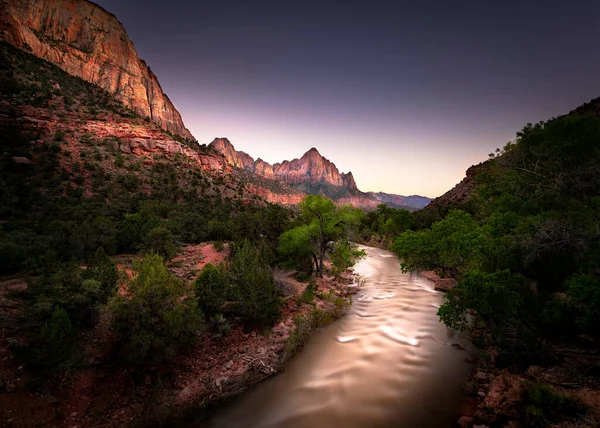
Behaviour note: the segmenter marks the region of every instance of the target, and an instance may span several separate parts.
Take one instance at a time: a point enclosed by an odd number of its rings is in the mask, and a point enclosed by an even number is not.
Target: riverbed
[[[436,313],[443,300],[443,294],[434,290],[432,282],[416,274],[402,273],[398,259],[393,253],[378,248],[362,247],[368,255],[355,266],[355,271],[365,282],[354,297],[352,307],[344,318],[315,334],[283,372],[268,380],[219,411],[211,420],[193,425],[199,427],[221,428],[282,427],[290,428],[417,427],[451,427],[454,416],[460,413],[461,388],[470,369],[474,350],[468,339],[449,330],[439,321]]]

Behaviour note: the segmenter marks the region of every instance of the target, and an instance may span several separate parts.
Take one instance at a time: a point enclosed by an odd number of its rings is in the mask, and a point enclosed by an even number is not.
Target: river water
[[[364,246],[368,256],[355,265],[355,272],[367,281],[355,297],[351,309],[345,317],[312,337],[304,348],[281,373],[261,384],[220,411],[209,421],[197,426],[216,428],[284,427],[289,428],[418,427],[452,427],[452,418],[458,411],[462,385],[469,370],[472,347],[467,339],[454,334],[438,321],[436,313],[444,294],[434,291],[432,282],[417,275],[402,273],[398,259],[392,252]]]

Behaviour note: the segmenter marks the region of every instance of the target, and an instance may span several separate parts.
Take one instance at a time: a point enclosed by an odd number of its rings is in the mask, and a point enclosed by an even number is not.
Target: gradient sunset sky
[[[600,94],[600,1],[487,1],[343,2],[253,2],[205,1],[94,0],[120,18],[139,52],[157,75],[162,86],[182,115],[185,123],[200,143],[208,143],[216,137],[228,137],[237,149],[273,163],[296,158],[314,146],[343,172],[352,171],[360,189],[436,197],[455,186],[469,166],[487,159],[487,154],[513,138],[522,125],[565,113]]]

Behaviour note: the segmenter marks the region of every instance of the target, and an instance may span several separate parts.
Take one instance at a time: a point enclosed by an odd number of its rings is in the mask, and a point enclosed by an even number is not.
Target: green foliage
[[[169,273],[161,257],[157,255],[148,255],[143,260],[136,262],[134,269],[138,276],[128,283],[128,291],[126,295],[117,294],[112,302],[113,321],[112,326],[117,338],[117,342],[124,358],[131,362],[158,362],[172,359],[182,346],[192,344],[202,323],[201,315],[197,308],[196,299],[186,295],[186,288],[182,281]]]
[[[66,311],[71,321],[77,327],[89,327],[97,323],[99,306],[114,291],[114,283],[110,277],[105,275],[107,268],[103,267],[92,272],[81,269],[77,263],[71,262],[55,266],[50,266],[49,269],[55,269],[54,273],[45,273],[32,280],[29,285],[26,303],[28,318],[35,323],[41,323],[50,318],[55,307],[61,307]]]
[[[215,266],[208,263],[201,271],[194,284],[199,307],[205,315],[205,319],[208,321],[213,317],[219,314],[222,306],[230,294],[230,289],[229,280],[224,266]]]
[[[236,312],[242,319],[247,330],[258,327],[269,326],[279,320],[281,301],[275,283],[272,270],[256,249],[248,241],[244,241],[234,249],[232,259],[229,264],[228,271],[231,288],[231,298],[237,304]]]
[[[459,330],[465,330],[468,325],[466,314],[468,310],[472,310],[489,325],[494,327],[518,316],[523,304],[523,297],[524,279],[521,275],[513,274],[507,270],[499,271],[489,274],[474,269],[466,275],[459,285],[451,289],[445,296],[444,304],[440,307],[438,314],[443,322],[450,327]]]
[[[406,231],[395,240],[393,249],[402,260],[404,269],[432,269],[458,280],[459,284],[447,294],[438,316],[449,326],[462,329],[484,330],[500,349],[498,360],[510,363],[531,364],[530,358],[542,359],[543,348],[540,336],[571,335],[582,332],[597,336],[600,324],[600,228],[600,120],[596,115],[571,114],[534,125],[529,124],[518,134],[516,140],[500,150],[482,167],[476,177],[476,186],[469,202],[462,206],[462,211],[445,207],[425,210],[412,216],[421,231]],[[467,324],[467,313],[476,315],[471,324]],[[552,419],[542,414],[541,420]]]
[[[340,240],[334,244],[330,257],[332,264],[332,272],[335,278],[339,278],[341,274],[354,265],[358,259],[366,256],[365,250],[359,250],[357,246],[345,240]]]
[[[56,307],[52,313],[51,317],[43,326],[40,333],[38,352],[36,364],[46,368],[55,368],[66,362],[73,356],[73,352],[76,345],[76,333],[73,327],[66,311],[60,307]]]
[[[299,305],[301,303],[312,304],[314,301],[315,296],[315,292],[317,289],[317,284],[314,278],[310,278],[310,281],[305,288],[303,292],[299,301]]]
[[[543,428],[566,419],[574,417],[584,412],[585,410],[581,401],[578,397],[557,392],[547,385],[540,382],[527,382],[522,389],[522,399],[521,410],[525,425],[529,427],[538,427]]]
[[[590,275],[576,275],[567,280],[567,294],[579,308],[579,317],[577,317],[577,322],[582,330],[589,333],[596,333],[600,327],[600,278]]]
[[[405,271],[416,269],[425,270],[440,268],[445,271],[464,273],[472,269],[481,267],[484,260],[484,248],[487,243],[482,227],[467,213],[457,210],[449,212],[446,218],[432,225],[431,229],[416,232],[408,231],[399,236],[393,244],[392,249],[402,260],[402,266]]]
[[[179,250],[179,245],[176,240],[175,237],[171,231],[165,227],[160,226],[152,229],[146,234],[144,247],[147,251],[155,253],[167,260],[169,260],[177,254]]]
[[[206,327],[209,332],[211,332],[214,338],[221,338],[230,335],[231,331],[231,326],[227,319],[224,318],[222,314],[218,314],[212,317]]]
[[[295,264],[299,267],[310,265],[307,261],[312,259],[314,263],[314,268],[318,276],[322,277],[325,255],[333,250],[333,242],[340,241],[346,242],[351,232],[357,229],[363,213],[348,206],[338,207],[331,200],[319,195],[309,195],[300,203],[301,215],[300,224],[296,227],[283,233],[279,240],[278,252],[284,263]]]
[[[376,210],[368,212],[361,220],[360,227],[360,237],[367,242],[374,238],[377,240],[398,235],[411,228],[413,223],[413,218],[407,209],[397,209],[391,208],[384,204],[379,204]]]
[[[119,276],[116,264],[110,260],[102,247],[100,247],[89,261],[87,268],[84,273],[84,277],[98,281],[99,285],[99,295],[101,303],[106,303],[109,298],[115,293],[117,283]]]

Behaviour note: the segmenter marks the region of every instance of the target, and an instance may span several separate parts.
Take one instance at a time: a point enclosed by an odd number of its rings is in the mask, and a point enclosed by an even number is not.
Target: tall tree
[[[301,214],[300,225],[282,234],[280,238],[279,252],[283,257],[299,262],[308,257],[312,259],[317,276],[323,277],[323,265],[326,254],[333,250],[335,242],[340,240],[347,241],[350,233],[358,224],[362,215],[361,211],[346,206],[340,207],[336,206],[333,201],[320,195],[309,195],[300,204]]]

